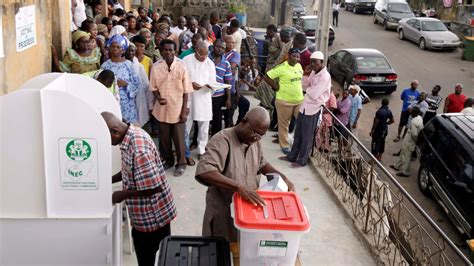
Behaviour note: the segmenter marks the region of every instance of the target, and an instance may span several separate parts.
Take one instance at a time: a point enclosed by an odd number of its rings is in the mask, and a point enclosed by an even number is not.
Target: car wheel
[[[419,47],[421,50],[425,50],[426,48],[426,42],[424,38],[421,38],[419,41]]]
[[[384,20],[383,25],[384,30],[388,30],[389,29],[388,26],[387,22],[388,21]]]
[[[405,38],[403,29],[400,29],[399,32],[399,38],[400,40],[404,40]]]
[[[420,191],[426,196],[431,196],[430,187],[431,187],[431,183],[429,175],[429,171],[424,165],[420,165],[420,167],[418,175],[418,186]]]
[[[378,23],[376,15],[374,13],[373,19],[373,23],[376,24]]]

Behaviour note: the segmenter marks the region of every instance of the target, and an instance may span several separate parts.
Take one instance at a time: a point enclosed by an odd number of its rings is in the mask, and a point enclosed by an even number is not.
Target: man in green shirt
[[[288,139],[288,130],[291,119],[293,117],[297,118],[300,107],[304,99],[302,87],[302,82],[303,70],[299,62],[300,58],[299,49],[295,48],[290,48],[288,55],[288,60],[268,71],[264,78],[265,82],[269,84],[276,93],[276,99],[275,103],[277,111],[278,125],[278,137],[281,149],[284,154],[290,153]],[[278,82],[274,81],[278,78]]]

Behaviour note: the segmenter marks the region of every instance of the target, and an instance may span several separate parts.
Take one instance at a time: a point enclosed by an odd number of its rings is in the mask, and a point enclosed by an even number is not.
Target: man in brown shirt
[[[207,145],[206,150],[199,163],[196,170],[196,179],[201,183],[208,186],[206,197],[206,208],[203,223],[203,236],[220,236],[231,242],[237,241],[237,232],[230,214],[230,207],[233,193],[237,192],[245,199],[254,204],[265,205],[264,200],[255,192],[259,186],[259,173],[265,174],[272,173],[277,173],[284,179],[290,191],[294,191],[294,185],[287,177],[277,170],[265,159],[262,147],[259,141],[267,132],[270,122],[269,114],[263,107],[257,107],[250,110],[241,122],[234,127],[222,130],[212,137]]]
[[[182,176],[187,165],[185,155],[185,140],[184,136],[185,128],[185,124],[189,110],[187,107],[188,95],[193,89],[186,67],[182,62],[175,60],[175,56],[176,44],[171,40],[165,39],[160,44],[160,51],[164,60],[154,64],[151,70],[150,77],[150,90],[153,92],[156,99],[152,114],[158,121],[158,126],[160,134],[159,141],[163,153],[164,161],[165,161],[163,166],[166,170],[174,165],[175,159],[172,150],[172,140],[176,149],[177,162],[174,176]]]

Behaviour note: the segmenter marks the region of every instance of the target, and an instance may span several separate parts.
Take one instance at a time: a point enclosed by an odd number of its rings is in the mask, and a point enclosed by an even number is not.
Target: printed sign
[[[287,241],[276,241],[260,240],[259,246],[258,249],[258,256],[263,257],[269,256],[272,257],[282,257],[286,256],[287,253],[288,243]]]
[[[36,38],[36,29],[35,8],[35,4],[30,6],[20,8],[18,12],[15,16],[16,40],[16,51],[19,52],[23,51],[35,45],[37,41]]]
[[[61,187],[66,190],[94,190],[98,189],[98,171],[97,148],[97,144],[95,139],[68,139],[64,138],[59,140],[59,146]]]

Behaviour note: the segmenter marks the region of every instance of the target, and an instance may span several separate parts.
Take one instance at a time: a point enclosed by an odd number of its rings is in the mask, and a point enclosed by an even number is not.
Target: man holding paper
[[[191,80],[194,91],[191,93],[188,101],[189,113],[186,124],[186,136],[189,136],[193,123],[193,121],[197,121],[198,127],[198,144],[199,158],[204,152],[208,141],[209,123],[212,119],[212,90],[210,84],[216,83],[216,71],[214,63],[208,57],[208,49],[206,43],[203,41],[199,41],[196,45],[194,54],[184,58],[183,61],[187,68],[190,80]],[[185,139],[187,151],[189,151],[189,138]]]

